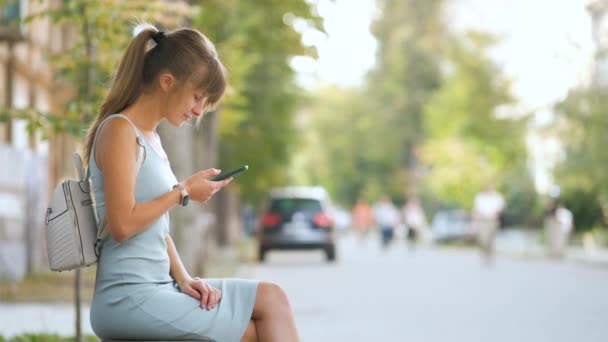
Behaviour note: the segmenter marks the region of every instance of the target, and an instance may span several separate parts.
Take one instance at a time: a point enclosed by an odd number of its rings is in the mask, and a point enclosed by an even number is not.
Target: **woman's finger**
[[[219,290],[214,288],[212,288],[212,292],[211,290],[212,295],[209,302],[210,308],[211,309],[213,309],[217,304],[219,300]]]
[[[210,286],[209,287],[209,294],[208,299],[206,305],[207,309],[209,310],[213,308],[214,304],[215,293],[214,289]]]
[[[200,292],[190,286],[188,286],[184,289],[181,291],[187,294],[196,299],[201,299],[201,295]]]
[[[201,307],[204,309],[208,309],[208,301],[210,292],[208,287],[207,285],[203,283],[203,284],[201,287]]]

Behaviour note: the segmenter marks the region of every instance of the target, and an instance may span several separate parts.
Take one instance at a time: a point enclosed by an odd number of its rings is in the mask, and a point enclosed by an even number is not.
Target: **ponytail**
[[[135,102],[142,90],[143,86],[143,73],[148,44],[150,40],[158,31],[154,26],[145,24],[140,32],[130,43],[120,62],[118,69],[115,74],[111,87],[106,97],[94,122],[90,127],[87,134],[84,155],[84,162],[87,166],[90,160],[94,141],[96,133],[102,121],[112,114],[119,113]]]

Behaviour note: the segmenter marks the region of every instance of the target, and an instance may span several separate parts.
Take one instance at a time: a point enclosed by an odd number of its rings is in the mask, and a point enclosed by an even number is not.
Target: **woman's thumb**
[[[217,175],[221,173],[221,170],[213,168],[212,169],[208,169],[204,171],[203,172],[203,176],[208,179],[209,178]]]

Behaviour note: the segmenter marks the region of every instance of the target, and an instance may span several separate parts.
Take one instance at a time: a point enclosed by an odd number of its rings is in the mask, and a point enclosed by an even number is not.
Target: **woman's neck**
[[[158,98],[143,94],[135,101],[136,102],[121,112],[130,118],[133,123],[145,133],[155,132],[158,125],[161,121],[165,119],[161,108],[163,107]]]

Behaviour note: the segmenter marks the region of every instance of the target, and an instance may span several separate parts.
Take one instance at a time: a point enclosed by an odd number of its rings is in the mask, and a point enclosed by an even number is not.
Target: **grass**
[[[74,293],[75,271],[66,271],[64,272],[55,272],[37,273],[29,275],[17,282],[4,281],[0,281],[0,301],[7,302],[32,302],[55,303],[74,303]],[[86,268],[81,271],[83,287],[82,292],[82,299],[84,303],[90,302],[93,293],[95,274],[95,266]]]
[[[0,334],[0,342],[75,342],[75,337],[65,337],[55,334],[35,334],[28,333],[20,335],[9,338],[5,338]],[[93,335],[84,335],[84,342],[100,342],[99,338]]]

